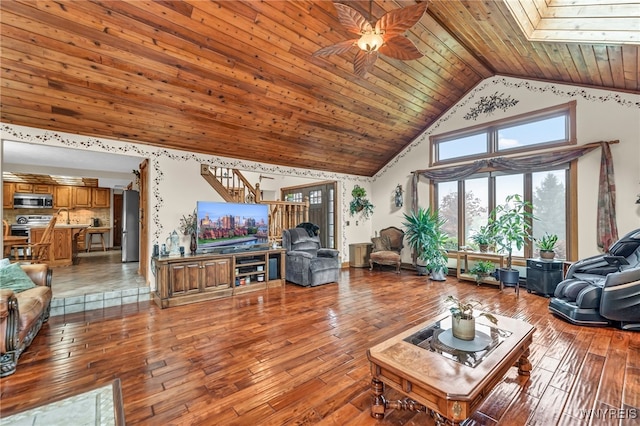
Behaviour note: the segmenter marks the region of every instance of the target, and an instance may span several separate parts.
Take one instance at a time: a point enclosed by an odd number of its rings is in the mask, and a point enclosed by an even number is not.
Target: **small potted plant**
[[[536,241],[536,244],[540,251],[540,258],[549,260],[555,258],[555,248],[557,244],[558,240],[558,235],[545,233],[543,237]]]
[[[472,241],[479,245],[479,252],[486,253],[489,247],[494,241],[494,237],[490,227],[487,225],[482,226],[470,237]]]
[[[419,208],[417,212],[404,213],[405,222],[403,224],[406,230],[406,236],[408,244],[416,256],[416,265],[419,275],[421,275],[421,268],[430,271],[430,277],[432,280],[441,281],[445,280],[445,275],[448,271],[448,257],[445,248],[448,236],[442,231],[442,227],[447,219],[441,218],[436,210]]]
[[[477,285],[479,285],[482,279],[483,279],[489,275],[495,270],[495,266],[493,262],[487,260],[483,260],[477,262],[470,268],[469,273],[475,276]]]
[[[475,325],[474,308],[481,306],[480,302],[473,300],[463,301],[451,295],[444,301],[451,305],[449,309],[452,317],[452,333],[454,337],[463,340],[473,340],[475,337]],[[489,313],[482,312],[477,316],[485,316],[492,324],[497,324],[497,318]]]
[[[365,219],[369,218],[373,212],[374,206],[366,197],[366,190],[359,185],[355,185],[351,193],[353,198],[350,203],[350,212],[351,216],[357,213],[361,213]]]
[[[519,278],[519,274],[518,270],[512,268],[512,251],[515,246],[519,251],[524,247],[526,240],[531,240],[531,222],[534,218],[532,212],[532,203],[523,200],[521,196],[517,194],[506,196],[505,204],[497,206],[491,213],[489,225],[491,228],[494,236],[494,240],[501,252],[506,252],[507,256],[507,261],[506,268],[499,268],[499,279],[504,284],[513,285],[517,285]]]

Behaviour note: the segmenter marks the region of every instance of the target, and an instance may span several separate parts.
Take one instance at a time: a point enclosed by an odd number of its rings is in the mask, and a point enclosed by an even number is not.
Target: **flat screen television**
[[[197,214],[197,253],[229,253],[266,248],[268,247],[268,204],[250,204],[204,201],[198,201],[196,210]]]

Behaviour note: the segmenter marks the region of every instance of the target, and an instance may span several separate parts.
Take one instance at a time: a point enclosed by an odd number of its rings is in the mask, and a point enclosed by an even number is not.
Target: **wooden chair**
[[[9,223],[5,220],[3,218],[3,236],[9,236],[10,232],[10,227]]]
[[[81,230],[73,235],[72,258],[72,263],[76,266],[79,262],[79,253],[86,243],[86,236],[88,228],[82,228]]]
[[[55,215],[48,224],[44,231],[40,240],[36,243],[16,244],[12,245],[13,253],[12,261],[16,262],[37,264],[40,263],[45,263],[49,258],[50,247],[52,243],[53,239],[54,228],[57,218]]]

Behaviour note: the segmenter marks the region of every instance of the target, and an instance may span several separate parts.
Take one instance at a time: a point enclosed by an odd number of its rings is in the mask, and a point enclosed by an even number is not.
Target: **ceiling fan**
[[[384,15],[373,25],[363,17],[361,13],[346,5],[339,3],[334,3],[340,22],[349,32],[359,34],[359,38],[347,40],[318,50],[311,56],[325,56],[346,53],[353,45],[359,48],[354,59],[354,71],[358,76],[363,76],[371,70],[379,54],[401,60],[408,60],[417,59],[423,56],[410,39],[401,35],[407,30],[417,23],[426,11],[429,2],[422,2],[414,5],[390,11]],[[369,11],[369,17],[371,20],[371,9],[373,0],[370,0]]]

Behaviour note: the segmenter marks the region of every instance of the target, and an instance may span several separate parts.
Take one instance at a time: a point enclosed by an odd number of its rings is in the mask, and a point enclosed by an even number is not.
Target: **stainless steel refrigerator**
[[[140,227],[139,222],[139,195],[138,191],[130,190],[124,190],[122,200],[122,262],[135,262],[139,261],[139,231]]]

